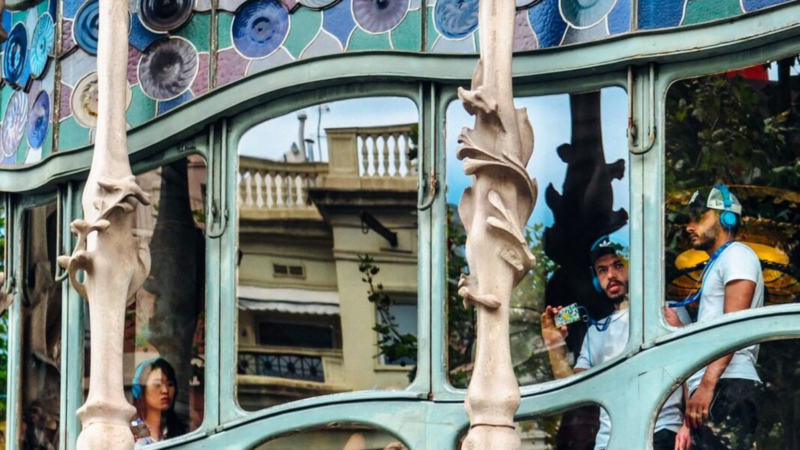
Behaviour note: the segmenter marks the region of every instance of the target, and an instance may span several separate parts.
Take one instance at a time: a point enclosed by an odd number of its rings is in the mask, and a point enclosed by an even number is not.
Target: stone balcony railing
[[[308,190],[316,187],[333,189],[358,190],[416,191],[417,173],[416,144],[411,140],[412,125],[398,125],[394,126],[351,128],[326,128],[330,161],[326,163],[289,163],[244,156],[239,157],[239,184],[238,201],[240,209],[248,216],[277,215],[317,217],[316,208],[309,203]]]

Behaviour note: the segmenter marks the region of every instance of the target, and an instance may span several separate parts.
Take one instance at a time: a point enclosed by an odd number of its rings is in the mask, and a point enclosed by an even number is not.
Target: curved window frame
[[[403,390],[391,391],[371,390],[308,398],[256,411],[246,411],[239,406],[236,394],[237,315],[236,278],[236,261],[230,258],[237,253],[238,215],[236,204],[238,193],[237,177],[239,169],[238,146],[243,136],[254,127],[271,119],[323,103],[360,98],[391,97],[407,98],[413,102],[418,112],[420,158],[418,168],[418,193],[424,184],[427,162],[432,152],[425,150],[429,133],[424,120],[425,82],[387,82],[375,81],[358,84],[336,85],[284,96],[273,100],[267,106],[251,108],[222,122],[221,154],[226,155],[225,166],[225,207],[228,216],[226,229],[221,238],[224,258],[229,259],[222,262],[222,298],[221,335],[223,352],[220,375],[220,417],[222,422],[240,423],[274,416],[293,411],[348,401],[368,400],[425,399],[430,391],[430,350],[429,341],[420,337],[428,335],[430,302],[429,282],[425,282],[430,249],[423,236],[429,225],[422,225],[430,220],[429,211],[420,211],[418,217],[418,294],[418,364],[415,380]]]
[[[181,137],[207,126],[195,150],[206,158],[209,171],[208,209],[211,220],[228,221],[219,238],[207,237],[207,323],[221,325],[206,327],[206,416],[200,431],[152,447],[215,448],[235,439],[246,447],[296,428],[339,421],[357,408],[360,420],[349,420],[382,428],[404,440],[412,448],[453,448],[468,421],[463,409],[464,391],[450,388],[444,372],[446,347],[444,297],[445,215],[444,197],[439,193],[432,208],[419,214],[419,276],[420,334],[419,376],[408,390],[395,392],[369,391],[308,400],[255,413],[236,410],[234,349],[236,326],[235,295],[228,286],[235,286],[235,207],[237,159],[236,144],[248,126],[305,106],[338,99],[402,91],[418,105],[422,140],[420,196],[427,196],[429,174],[432,169],[441,184],[446,178],[443,127],[447,104],[456,98],[455,86],[464,86],[477,58],[473,55],[457,56],[434,55],[408,56],[421,75],[438,81],[397,82],[388,75],[338,79],[350,63],[406,57],[363,53],[316,60],[313,72],[304,60],[210,93],[184,108],[132,131],[130,142],[137,172],[183,156],[183,144],[164,149],[165,129],[177,126]],[[624,67],[635,64],[634,118],[643,136],[653,107],[657,118],[655,147],[646,155],[631,157],[631,267],[642,268],[639,276],[632,276],[632,312],[644,320],[632,330],[625,356],[595,371],[561,380],[523,388],[518,418],[531,417],[594,401],[607,409],[615,426],[626,426],[626,439],[649,442],[656,411],[671,389],[705,361],[755,340],[800,337],[800,306],[786,305],[750,311],[679,331],[666,327],[661,309],[664,291],[663,222],[664,97],[672,81],[740,67],[792,53],[800,28],[789,17],[800,12],[800,4],[789,4],[730,20],[671,30],[644,31],[595,43],[515,55],[515,96],[542,95],[594,89],[612,84],[624,87]],[[33,167],[0,172],[0,186],[11,191],[53,189],[58,183],[85,178],[91,152],[86,148],[52,156]],[[62,398],[62,441],[72,450],[81,424],[73,415],[82,400],[82,359],[82,325],[66,324],[64,356],[71,362],[62,373],[62,388],[69,391]],[[80,318],[83,313],[76,292],[66,289],[65,317]],[[69,237],[69,222],[82,214],[77,189],[72,193],[72,214],[65,214],[60,228]],[[302,73],[300,84],[288,88],[286,80],[275,87],[256,87],[256,84]],[[649,100],[647,63],[656,63],[655,105]],[[14,197],[13,221],[19,208],[35,197],[28,193]],[[18,235],[9,235],[9,248],[20,251]],[[611,448],[625,448],[622,438],[612,434]],[[230,99],[209,111],[201,111],[228,94]],[[188,128],[181,128],[180,120],[192,119]],[[244,107],[249,109],[235,115],[231,110]],[[240,94],[248,89],[253,95],[246,99]],[[18,382],[8,384],[12,394]],[[15,424],[9,423],[11,439]],[[73,241],[63,244],[70,251]]]

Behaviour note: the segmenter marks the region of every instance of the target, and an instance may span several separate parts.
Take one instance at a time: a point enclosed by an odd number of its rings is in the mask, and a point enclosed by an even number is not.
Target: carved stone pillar
[[[91,367],[89,392],[86,403],[76,412],[84,425],[77,444],[79,450],[133,449],[134,441],[129,426],[136,410],[124,397],[123,374],[123,334],[126,303],[142,284],[150,269],[149,249],[132,236],[133,212],[138,203],[149,204],[149,198],[136,183],[129,164],[126,139],[125,101],[128,46],[126,29],[128,17],[128,2],[121,0],[100,0],[98,61],[98,118],[96,142],[91,168],[82,199],[84,219],[74,221],[70,226],[79,239],[71,257],[61,256],[58,263],[68,270],[71,282],[78,293],[89,302],[91,330]],[[84,271],[84,283],[78,282],[78,271]]]
[[[466,303],[477,307],[477,345],[475,365],[465,404],[471,426],[462,448],[470,450],[516,450],[520,448],[520,438],[514,427],[514,414],[520,403],[519,387],[512,368],[509,339],[509,307],[511,291],[535,264],[535,259],[528,248],[523,231],[535,204],[538,184],[527,175],[526,166],[533,151],[533,132],[525,110],[514,109],[511,70],[515,4],[514,0],[480,0],[479,15],[481,57],[474,73],[471,90],[459,89],[459,95],[467,112],[475,117],[475,129],[464,129],[459,137],[458,159],[464,159],[464,172],[473,177],[473,185],[465,190],[459,205],[459,213],[467,231],[466,251],[470,274],[461,276],[459,292]]]

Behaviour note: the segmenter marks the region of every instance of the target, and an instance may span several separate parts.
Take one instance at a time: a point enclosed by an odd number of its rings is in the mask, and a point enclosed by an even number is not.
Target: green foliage
[[[800,236],[797,225],[800,221],[800,209],[795,199],[800,183],[800,120],[795,103],[800,77],[791,77],[787,71],[775,82],[750,81],[739,76],[715,75],[677,82],[671,87],[666,100],[666,136],[665,183],[667,202],[665,256],[668,281],[679,275],[674,263],[678,254],[690,247],[684,236],[677,199],[685,197],[699,187],[706,187],[722,182],[732,185],[749,185],[751,189],[733,189],[743,206],[746,221],[741,233],[746,240],[774,246],[789,254],[792,266],[783,270],[797,272],[797,262],[800,257]],[[758,369],[767,389],[755,438],[759,449],[779,450],[800,448],[800,440],[795,431],[800,425],[800,378],[800,340],[763,343],[759,354]],[[792,59],[777,62],[781,64],[794,63]]]
[[[798,130],[796,115],[789,109],[774,110],[767,99],[775,88],[770,87],[757,91],[752,83],[739,76],[731,77],[716,75],[681,81],[671,87],[667,100],[667,123],[666,184],[668,193],[721,182],[732,184],[755,184],[771,186],[797,185],[800,180],[800,172],[795,170],[800,162],[795,146],[787,145]]]
[[[378,356],[383,355],[389,361],[399,361],[401,366],[405,366],[407,361],[411,361],[414,367],[409,374],[409,380],[414,380],[418,353],[417,348],[417,339],[415,335],[408,333],[400,333],[396,320],[391,311],[394,301],[384,290],[382,283],[375,283],[374,277],[380,272],[380,268],[374,264],[373,260],[369,255],[359,256],[359,271],[363,274],[362,281],[368,285],[368,300],[374,304],[381,320],[373,328],[379,335],[378,347],[379,351]]]

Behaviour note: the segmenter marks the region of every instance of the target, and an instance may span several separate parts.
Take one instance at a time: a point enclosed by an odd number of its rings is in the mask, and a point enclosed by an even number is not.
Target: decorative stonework
[[[114,31],[125,28],[128,17],[128,4],[117,0],[100,0],[98,16],[100,23],[98,44],[98,77],[97,139],[91,167],[82,198],[84,218],[72,222],[71,229],[78,238],[73,255],[59,257],[58,263],[67,270],[73,287],[90,304],[91,341],[91,367],[88,397],[77,413],[84,427],[76,443],[79,450],[100,449],[133,449],[135,441],[128,425],[136,410],[125,399],[123,381],[123,337],[125,309],[128,302],[143,283],[150,269],[150,249],[132,235],[133,213],[138,203],[149,204],[149,198],[137,184],[130,167],[127,150],[125,109],[128,84],[127,77],[128,40],[126,34]],[[85,275],[83,283],[77,278],[80,271]]]
[[[514,108],[511,72],[512,51],[514,36],[515,0],[481,0],[479,11],[481,57],[474,73],[470,90],[459,89],[459,95],[467,112],[476,117],[474,129],[464,129],[459,137],[461,143],[456,156],[464,162],[464,172],[473,177],[473,185],[465,190],[459,205],[459,212],[468,234],[466,246],[470,275],[463,275],[459,283],[459,293],[467,304],[476,306],[478,310],[478,333],[475,366],[465,405],[472,425],[462,447],[469,450],[520,449],[520,439],[514,427],[514,414],[519,405],[520,397],[518,384],[512,368],[509,338],[509,304],[512,290],[535,264],[535,259],[528,248],[523,231],[535,205],[538,184],[527,175],[526,167],[533,150],[533,132],[525,110]]]

